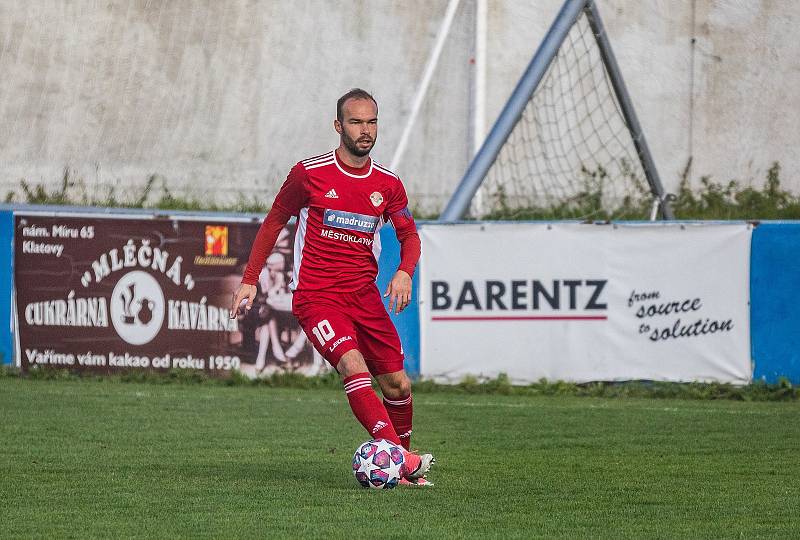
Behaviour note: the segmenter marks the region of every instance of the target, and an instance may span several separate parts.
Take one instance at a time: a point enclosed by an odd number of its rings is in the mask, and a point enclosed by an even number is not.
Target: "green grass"
[[[419,393],[415,400],[415,446],[432,450],[440,459],[430,477],[438,485],[428,490],[367,491],[359,488],[348,469],[353,449],[367,437],[351,415],[341,390],[183,384],[124,383],[111,381],[40,380],[0,377],[0,537],[374,537],[648,537],[792,537],[798,532],[800,403],[629,399],[452,393]]]
[[[581,384],[561,381],[549,381],[542,379],[528,385],[513,385],[506,374],[502,373],[494,379],[479,379],[474,376],[466,376],[459,383],[451,384],[437,383],[428,379],[418,379],[415,383],[415,393],[446,393],[512,395],[535,397],[546,396],[562,396],[608,398],[642,398],[755,401],[796,401],[800,399],[800,386],[795,386],[786,378],[781,378],[775,383],[755,382],[742,386],[725,383],[685,383],[650,381],[594,382]],[[268,377],[250,378],[235,370],[226,378],[212,377],[201,371],[175,370],[164,372],[136,370],[110,375],[94,375],[83,372],[72,372],[68,369],[41,367],[31,367],[25,375],[18,368],[0,365],[0,377],[24,377],[37,380],[88,381],[107,381],[120,383],[189,384],[235,386],[252,386],[305,389],[341,389],[340,377],[332,371],[319,376],[310,377],[290,372],[273,374]]]

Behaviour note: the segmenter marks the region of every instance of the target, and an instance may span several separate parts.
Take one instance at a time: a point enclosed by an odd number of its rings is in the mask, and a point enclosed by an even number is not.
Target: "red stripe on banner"
[[[434,316],[431,321],[600,321],[607,320],[607,316],[514,316],[510,317],[494,316],[462,316],[458,317],[452,316]]]

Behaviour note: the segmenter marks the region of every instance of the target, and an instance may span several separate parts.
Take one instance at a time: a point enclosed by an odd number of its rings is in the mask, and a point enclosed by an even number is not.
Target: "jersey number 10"
[[[312,332],[322,347],[327,342],[335,336],[335,333],[327,319],[326,319],[319,322],[312,330]]]

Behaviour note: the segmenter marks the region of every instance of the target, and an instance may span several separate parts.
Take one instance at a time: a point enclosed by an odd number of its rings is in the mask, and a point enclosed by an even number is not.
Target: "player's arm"
[[[306,198],[306,172],[302,165],[297,164],[290,172],[260,228],[254,241],[245,271],[239,288],[233,295],[229,315],[231,319],[235,318],[243,301],[246,301],[245,310],[249,311],[252,307],[257,291],[256,283],[267,257],[272,251],[282,229],[293,215],[296,215],[305,204]]]
[[[384,297],[389,297],[389,311],[394,310],[396,314],[404,310],[410,302],[412,290],[412,277],[421,253],[421,244],[414,219],[407,207],[408,201],[404,190],[400,184],[400,192],[397,197],[400,208],[396,209],[391,207],[387,210],[388,216],[394,227],[400,246],[401,261],[395,274],[387,287]]]

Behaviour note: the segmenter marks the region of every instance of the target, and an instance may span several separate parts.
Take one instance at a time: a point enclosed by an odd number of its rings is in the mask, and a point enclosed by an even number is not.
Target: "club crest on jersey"
[[[323,224],[325,226],[344,229],[366,233],[374,233],[377,228],[379,220],[378,216],[373,216],[330,209],[326,209],[324,213]]]
[[[370,196],[370,200],[375,207],[381,206],[379,205],[383,203],[384,200],[383,197],[381,193],[376,191],[377,192],[373,192]]]

